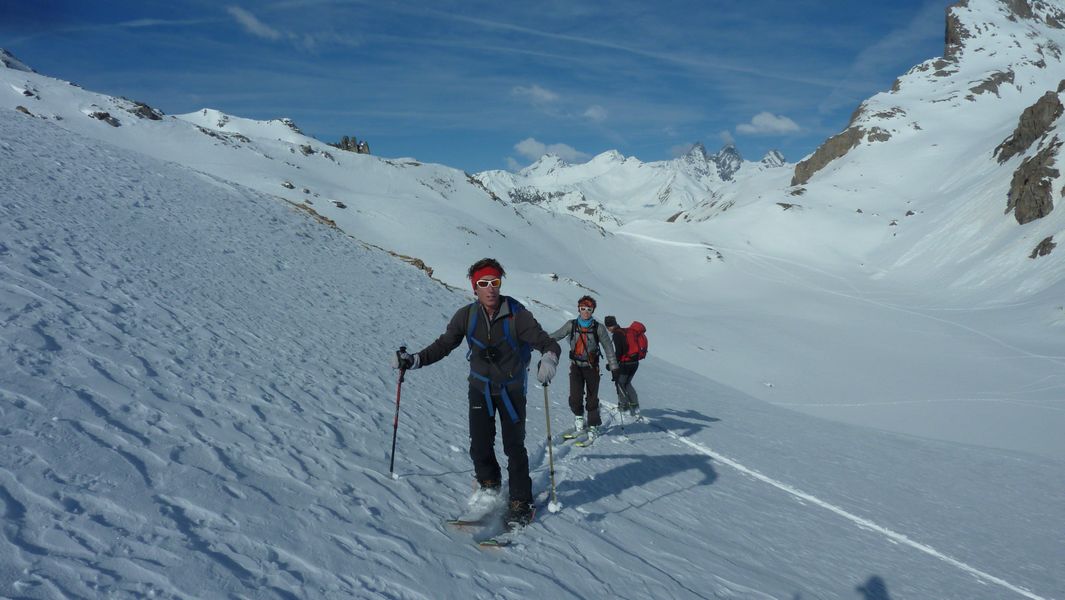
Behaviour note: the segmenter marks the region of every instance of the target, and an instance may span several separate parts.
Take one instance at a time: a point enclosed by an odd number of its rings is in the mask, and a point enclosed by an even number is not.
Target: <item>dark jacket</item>
[[[619,366],[623,372],[633,370],[634,367],[639,365],[637,361],[622,362],[620,358],[626,355],[629,351],[626,336],[626,332],[624,328],[619,327],[612,333],[615,354],[618,358],[619,362]]]
[[[504,322],[509,321],[510,334],[518,345],[525,341],[541,353],[554,352],[558,357],[561,353],[561,347],[543,329],[528,309],[518,310],[512,319],[509,298],[501,295],[499,310],[490,324],[485,309],[477,302],[458,309],[448,324],[445,332],[427,347],[419,352],[420,366],[427,366],[444,358],[465,340],[472,315],[471,311],[478,311],[473,337],[487,346],[496,348],[496,358],[490,362],[486,360],[480,348],[475,345],[470,356],[471,371],[487,377],[496,385],[516,380],[521,372],[521,356],[508,343],[504,334]],[[471,375],[470,382],[477,383]]]

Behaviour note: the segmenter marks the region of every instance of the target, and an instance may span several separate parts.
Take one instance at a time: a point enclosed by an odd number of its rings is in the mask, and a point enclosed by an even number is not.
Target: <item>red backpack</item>
[[[648,341],[646,335],[646,327],[638,321],[633,321],[629,327],[624,329],[627,350],[625,355],[618,358],[619,362],[633,362],[641,360],[646,357],[648,349]]]

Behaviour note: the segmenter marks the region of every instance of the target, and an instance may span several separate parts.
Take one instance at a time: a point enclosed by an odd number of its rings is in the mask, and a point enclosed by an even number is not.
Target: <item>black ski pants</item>
[[[583,367],[571,362],[569,378],[570,386],[569,405],[574,415],[586,414],[586,425],[591,426],[601,426],[601,418],[599,408],[599,399],[598,395],[601,377],[598,365],[587,366]]]
[[[474,465],[475,475],[478,481],[501,481],[501,469],[495,454],[496,419],[499,420],[502,435],[503,449],[508,461],[509,496],[512,501],[518,500],[531,503],[533,499],[528,454],[525,446],[526,426],[526,399],[522,384],[508,387],[508,396],[518,416],[518,422],[513,422],[500,395],[491,395],[495,416],[489,416],[483,385],[470,386],[469,396],[470,456]]]
[[[632,385],[632,380],[638,368],[639,362],[634,362],[630,363],[621,363],[615,383],[618,391],[619,402],[619,406],[627,405],[628,408],[639,407],[639,402],[638,395],[635,389]]]

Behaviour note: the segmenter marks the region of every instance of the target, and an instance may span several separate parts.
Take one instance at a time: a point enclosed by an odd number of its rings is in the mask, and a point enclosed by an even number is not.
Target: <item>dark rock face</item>
[[[1012,70],[995,72],[978,85],[970,88],[970,92],[975,95],[979,95],[987,92],[991,92],[998,96],[999,86],[1005,83],[1014,84],[1015,74]]]
[[[1019,224],[1025,224],[1048,215],[1053,209],[1053,195],[1052,188],[1053,182],[1060,174],[1054,166],[1055,159],[1062,142],[1055,136],[1047,146],[1034,156],[1026,158],[1014,174],[1008,195],[1006,214],[1012,209]]]
[[[115,118],[107,112],[101,111],[97,111],[89,114],[90,117],[100,120],[104,122],[113,127],[120,127],[120,122]]]
[[[1024,19],[1032,19],[1034,16],[1032,8],[1026,0],[1004,0],[1005,5],[1009,11],[1011,20]]]
[[[954,59],[963,47],[966,40],[973,36],[963,25],[953,9],[956,8],[963,8],[968,6],[968,0],[962,0],[947,8],[944,56],[949,59]]]
[[[795,186],[802,185],[808,182],[812,175],[823,168],[832,161],[843,156],[860,143],[864,138],[871,142],[882,142],[890,139],[891,133],[879,127],[873,127],[867,130],[860,127],[851,126],[839,134],[828,139],[808,158],[799,162],[796,166],[794,175],[790,185]]]
[[[993,155],[997,157],[999,163],[1002,164],[1014,156],[1025,152],[1033,143],[1044,135],[1065,109],[1058,97],[1057,93],[1048,91],[1034,104],[1023,111],[1016,129],[1013,134],[999,145],[995,150]]]
[[[127,108],[126,110],[137,117],[142,119],[155,120],[157,121],[162,119],[163,114],[160,110],[155,109],[144,103],[138,101],[130,100],[134,108]]]
[[[862,129],[855,127],[851,127],[825,141],[809,158],[799,162],[796,166],[795,173],[791,182],[791,186],[803,185],[808,182],[812,175],[826,166],[829,162],[843,156],[859,143],[862,137]]]
[[[1056,245],[1053,241],[1053,236],[1049,236],[1041,241],[1033,250],[1029,257],[1029,258],[1034,259],[1038,257],[1049,255]]]
[[[743,159],[734,145],[728,144],[720,150],[717,154],[710,158],[716,165],[719,177],[724,181],[730,181],[742,165]]]
[[[339,149],[360,154],[370,154],[370,150],[367,141],[360,141],[354,136],[350,136],[344,135],[339,142],[328,144]]]

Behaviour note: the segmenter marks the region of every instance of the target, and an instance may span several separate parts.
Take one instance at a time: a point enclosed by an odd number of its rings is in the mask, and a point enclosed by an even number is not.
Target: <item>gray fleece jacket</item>
[[[570,320],[549,336],[554,340],[568,339],[572,351],[575,347],[579,335],[586,335],[585,345],[593,361],[597,361],[600,354],[605,355],[610,370],[618,369],[618,365],[611,336],[605,325],[593,320],[596,334],[580,334],[580,327],[574,327],[575,320]],[[574,363],[581,367],[591,366],[589,361],[574,359]],[[594,343],[598,336],[598,346]],[[601,346],[604,352],[598,351]]]

